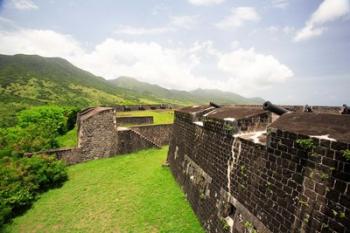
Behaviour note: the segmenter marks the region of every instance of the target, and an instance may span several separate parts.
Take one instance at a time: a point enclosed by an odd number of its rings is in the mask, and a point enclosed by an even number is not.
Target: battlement
[[[260,106],[229,105],[217,108],[208,105],[183,108],[175,111],[175,121],[168,156],[168,161],[173,173],[185,192],[195,212],[208,232],[251,232],[255,230],[262,232],[350,232],[350,115],[341,115],[339,107],[313,107],[311,112],[305,112],[302,106],[282,106],[290,111],[280,116],[265,110]]]

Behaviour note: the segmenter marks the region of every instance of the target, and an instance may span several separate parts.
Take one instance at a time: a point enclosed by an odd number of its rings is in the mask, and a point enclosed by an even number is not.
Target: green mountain
[[[108,106],[121,104],[125,105],[142,104],[171,103],[181,105],[189,105],[203,103],[207,103],[211,101],[219,103],[260,103],[264,100],[257,98],[249,99],[230,92],[223,92],[216,90],[197,90],[190,92],[175,90],[170,90],[159,86],[138,81],[132,78],[124,77],[109,81],[78,68],[62,58],[48,58],[35,55],[25,55],[19,54],[14,56],[0,55],[0,128],[14,124],[16,112],[33,105],[54,104],[66,106],[84,107],[91,106],[106,105]]]
[[[0,55],[0,92],[1,102],[10,103],[24,103],[32,105],[47,104],[55,104],[84,107],[86,106],[101,105],[131,104],[146,103],[158,103],[160,100],[149,99],[134,92],[126,89],[112,86],[104,79],[74,66],[66,60],[59,58],[46,58],[34,55],[16,55],[12,56]]]
[[[89,106],[127,104],[125,105],[138,104],[144,104],[165,103],[165,100],[148,96],[142,95],[134,91],[114,86],[104,79],[76,67],[64,59],[58,58],[46,58],[34,55],[13,55],[15,56],[0,55],[0,128],[12,126],[16,124],[16,112],[35,105],[53,104],[67,106],[73,106],[82,108]],[[175,101],[174,102],[178,104],[183,104]]]
[[[197,103],[207,103],[211,101],[221,104],[260,104],[265,101],[261,98],[247,98],[231,92],[226,92],[214,89],[210,90],[206,89],[199,89],[189,92],[185,91],[173,90],[164,88],[158,85],[151,84],[139,81],[133,78],[129,77],[120,77],[113,80],[108,81],[117,87],[129,89],[134,91],[140,94],[148,96],[153,96],[154,98],[158,98],[174,100],[181,102]]]

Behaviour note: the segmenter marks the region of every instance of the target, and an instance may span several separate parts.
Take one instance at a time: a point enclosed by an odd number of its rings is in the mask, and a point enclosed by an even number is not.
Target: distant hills
[[[167,99],[172,100],[179,102],[200,103],[208,103],[211,101],[222,104],[259,104],[265,101],[261,98],[247,98],[231,92],[224,92],[219,90],[213,89],[198,89],[191,91],[183,91],[168,89],[162,87],[158,85],[151,84],[139,81],[134,78],[128,77],[120,77],[113,80],[108,81],[118,87],[127,89],[135,91],[139,94],[147,96],[151,96],[155,98]]]
[[[189,92],[176,90],[171,90],[158,86],[139,81],[133,78],[127,77],[122,77],[109,81],[76,67],[67,61],[61,58],[48,58],[35,55],[25,55],[19,54],[14,56],[0,55],[0,104],[4,104],[15,103],[29,105],[54,104],[83,107],[87,106],[127,104],[125,105],[138,104],[171,103],[182,105],[187,105],[205,103],[212,101],[219,103],[242,103],[249,104],[262,103],[264,99],[258,98],[248,98],[229,92],[224,92],[217,90],[202,90],[200,89]]]

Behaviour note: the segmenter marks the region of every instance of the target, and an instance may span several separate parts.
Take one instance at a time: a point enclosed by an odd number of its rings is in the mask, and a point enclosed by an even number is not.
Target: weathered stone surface
[[[282,127],[269,128],[267,124],[273,121],[271,117],[262,112],[255,115],[242,116],[228,127],[225,118],[231,118],[225,113],[223,117],[210,118],[210,113],[203,114],[194,120],[191,108],[175,111],[175,121],[168,154],[168,162],[173,174],[177,181],[183,188],[192,207],[203,225],[208,232],[232,232],[239,233],[256,231],[261,232],[296,232],[350,232],[350,205],[349,190],[350,186],[349,169],[350,162],[342,157],[343,149],[350,148],[349,141],[342,141],[335,143],[326,139],[311,138],[312,145],[308,150],[298,144],[297,140],[310,139],[309,135],[305,135],[291,130],[286,130]],[[246,130],[260,130],[262,126],[267,128],[266,144],[262,143],[257,143],[242,136]],[[203,195],[203,185],[192,180],[204,180],[200,174],[206,174],[212,182],[204,182],[207,195]],[[325,107],[326,112],[337,113],[337,108]],[[239,119],[244,119],[245,124],[240,124]],[[195,172],[188,172],[189,165]],[[317,111],[322,111],[323,107],[316,107]],[[242,111],[248,113],[255,109]],[[199,119],[205,124],[198,124]],[[296,107],[299,112],[303,109]],[[196,106],[196,111],[201,108]]]
[[[131,117],[125,116],[121,117],[117,117],[116,119],[119,125],[120,124],[126,125],[129,124],[139,125],[142,124],[153,124],[153,116],[133,116]]]
[[[39,154],[55,154],[57,158],[66,161],[67,164],[74,164],[90,160],[109,157],[121,154],[130,153],[139,150],[154,147],[159,148],[160,146],[168,144],[172,128],[172,124],[158,125],[151,125],[128,128],[117,127],[118,123],[115,115],[115,110],[112,108],[96,107],[98,108],[88,108],[82,111],[78,116],[77,122],[78,126],[78,144],[77,148],[61,148],[52,150],[37,152]],[[27,156],[31,156],[33,154],[28,152]]]

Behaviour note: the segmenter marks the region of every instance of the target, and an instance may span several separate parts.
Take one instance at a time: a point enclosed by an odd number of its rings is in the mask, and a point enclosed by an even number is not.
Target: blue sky
[[[126,1],[106,0],[94,1],[90,0],[44,0],[0,0],[0,53],[5,54],[23,53],[66,58],[75,65],[107,79],[112,79],[123,75],[135,77],[140,80],[170,88],[188,90],[199,88],[215,88],[248,96],[259,96],[277,103],[293,104],[332,105],[350,104],[350,0],[184,0],[130,0]]]

